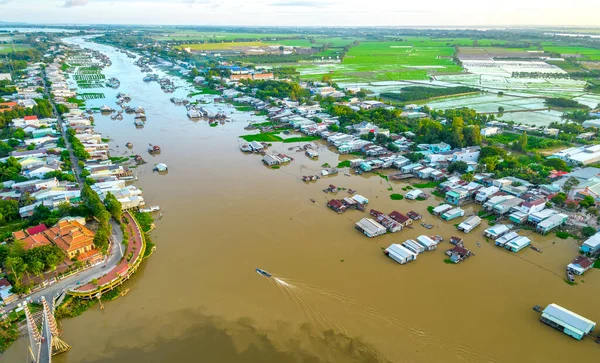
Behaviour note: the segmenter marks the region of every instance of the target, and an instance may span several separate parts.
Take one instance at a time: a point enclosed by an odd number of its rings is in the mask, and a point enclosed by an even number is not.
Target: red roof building
[[[29,121],[38,120],[38,117],[34,115],[35,116],[24,116],[24,118],[22,118],[26,121]]]
[[[327,206],[338,213],[341,213],[345,211],[347,207],[345,206],[343,202],[339,200],[333,199],[327,203]]]
[[[45,231],[48,228],[43,224],[39,224],[39,225],[32,227],[26,230],[27,234],[30,235],[34,235]]]
[[[3,102],[5,103],[0,103],[0,113],[2,112],[11,111],[13,108],[18,106],[18,103],[14,102]]]
[[[407,216],[397,211],[394,211],[389,214],[389,215],[391,218],[405,226],[411,224],[413,220]]]

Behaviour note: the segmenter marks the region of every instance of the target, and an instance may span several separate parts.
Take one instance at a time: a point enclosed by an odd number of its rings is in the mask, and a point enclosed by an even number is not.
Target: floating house
[[[424,167],[420,164],[418,163],[414,163],[412,164],[406,165],[401,167],[402,174],[403,173],[411,173],[415,171],[415,169],[419,168],[423,168]]]
[[[594,254],[598,252],[600,252],[600,232],[594,235],[587,240],[583,243],[580,249],[582,253],[589,254]]]
[[[550,209],[544,209],[544,210],[537,212],[531,213],[528,217],[528,222],[537,225],[537,224],[553,215],[558,213],[557,211]]]
[[[422,191],[418,189],[415,189],[405,194],[405,197],[410,200],[414,200],[416,199],[424,193]]]
[[[464,216],[465,211],[460,208],[455,208],[450,210],[449,210],[441,215],[441,217],[442,219],[447,221]]]
[[[510,228],[506,225],[499,224],[491,227],[485,230],[484,231],[483,233],[485,237],[495,240],[502,236],[510,231]]]
[[[512,223],[520,224],[526,222],[529,215],[521,211],[517,211],[515,212],[510,214],[509,217],[510,221],[514,222]]]
[[[391,258],[395,261],[401,264],[405,264],[411,261],[415,261],[418,255],[405,247],[399,244],[393,244],[384,250],[384,254]]]
[[[438,216],[451,209],[452,209],[452,206],[448,204],[442,204],[432,210],[433,214]]]
[[[420,220],[422,219],[422,215],[417,212],[413,211],[409,211],[407,214],[407,216],[413,220]]]
[[[445,196],[445,201],[450,204],[455,205],[460,205],[469,198],[469,193],[468,189],[461,187],[454,189],[447,192]]]
[[[409,217],[408,216],[396,211],[394,211],[389,214],[391,218],[399,223],[404,226],[407,226],[412,224],[413,220]]]
[[[283,160],[278,156],[273,154],[267,154],[263,157],[262,162],[269,166],[270,166],[282,164]]]
[[[593,267],[594,261],[584,256],[577,256],[567,267],[567,269],[572,271],[576,274],[578,275],[582,275],[588,270]]]
[[[357,229],[370,238],[376,237],[382,235],[386,233],[386,228],[374,220],[369,218],[364,218],[355,224],[355,228]]]
[[[496,239],[495,244],[497,246],[504,247],[506,243],[507,243],[513,239],[519,237],[518,233],[514,232],[509,232]]]
[[[536,232],[543,234],[547,233],[553,229],[565,224],[568,219],[568,215],[562,213],[558,213],[553,215],[539,223],[536,227]]]
[[[457,226],[458,230],[468,233],[471,231],[481,223],[481,218],[478,216],[471,216]]]
[[[359,203],[363,205],[365,205],[369,203],[369,200],[363,196],[361,195],[356,194],[351,197],[353,199]]]
[[[430,237],[423,235],[420,236],[415,240],[428,251],[429,251],[433,250],[437,248],[437,242],[430,238]]]
[[[422,179],[426,179],[430,178],[431,174],[435,171],[436,171],[435,169],[430,167],[425,167],[427,168],[422,169],[417,172],[417,176]]]
[[[373,209],[371,209],[370,214],[375,217],[378,223],[387,228],[387,230],[393,233],[400,231],[403,229],[403,225],[398,222],[392,218],[392,217],[381,212]]]
[[[530,239],[524,236],[520,236],[518,237],[513,239],[506,243],[505,248],[511,251],[512,252],[517,252],[530,245],[531,242]]]
[[[331,200],[327,203],[327,207],[337,212],[338,213],[343,213],[347,208],[345,204],[342,201],[334,199],[332,200]]]
[[[593,331],[596,325],[596,323],[590,320],[553,303],[547,306],[543,311],[540,320],[544,323],[578,340],[580,340]]]
[[[264,148],[264,146],[260,143],[256,141],[253,141],[249,143],[249,145],[252,149],[255,152],[259,152],[263,150]]]
[[[417,254],[421,253],[425,251],[425,247],[420,244],[417,242],[411,239],[409,239],[402,243],[402,247],[403,246],[408,249]]]
[[[510,198],[503,201],[493,206],[493,212],[497,214],[502,215],[509,213],[511,209],[516,208],[522,204],[523,203],[523,199],[511,196]]]

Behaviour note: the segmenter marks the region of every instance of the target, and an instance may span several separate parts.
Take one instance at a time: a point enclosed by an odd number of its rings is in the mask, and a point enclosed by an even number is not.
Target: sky
[[[484,27],[503,26],[600,26],[600,0],[503,0],[499,1],[473,0],[429,0],[409,1],[387,0],[169,0],[0,0],[0,22],[24,22],[44,24],[100,24],[197,25],[280,26],[476,26]]]

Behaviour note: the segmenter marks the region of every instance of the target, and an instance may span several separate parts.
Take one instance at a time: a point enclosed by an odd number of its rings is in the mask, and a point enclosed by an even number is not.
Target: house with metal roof
[[[425,250],[429,251],[433,250],[437,248],[437,242],[430,238],[430,237],[423,235],[417,237],[416,242],[425,248]]]
[[[511,209],[519,207],[522,203],[524,199],[510,196],[512,197],[503,201],[493,206],[493,212],[497,214],[502,215],[509,213]]]
[[[441,215],[442,219],[447,221],[464,216],[465,211],[460,208],[454,208],[452,209],[447,211]]]
[[[558,213],[557,211],[550,209],[544,209],[543,211],[531,213],[528,217],[528,222],[534,224],[538,225],[537,224],[553,215]]]
[[[509,217],[510,221],[514,223],[519,224],[523,223],[527,221],[528,214],[524,213],[520,211],[516,211],[516,212],[510,214]]]
[[[547,306],[543,311],[540,320],[544,323],[578,340],[580,340],[593,331],[596,325],[596,323],[592,321],[553,303]]]
[[[578,255],[567,267],[567,269],[572,271],[576,274],[578,275],[582,275],[588,270],[593,267],[594,261],[584,256]]]
[[[448,204],[443,204],[436,207],[432,209],[433,214],[438,216],[451,209],[452,209],[452,206]]]
[[[494,194],[500,190],[497,186],[489,186],[491,187],[480,188],[475,196],[475,201],[479,203],[484,203]]]
[[[469,197],[469,190],[463,187],[459,187],[448,191],[445,195],[445,201],[450,204],[455,205],[460,205],[466,201]]]
[[[504,201],[513,197],[514,196],[502,195],[496,195],[498,196],[491,197],[488,201],[484,203],[483,207],[487,210],[491,210],[495,207],[494,206]]]
[[[543,234],[547,233],[553,229],[565,224],[568,219],[568,215],[562,213],[558,213],[553,215],[539,223],[536,227],[536,232]]]
[[[364,218],[355,224],[355,228],[357,229],[370,238],[376,237],[382,235],[386,233],[386,228],[374,220],[369,218]]]
[[[583,243],[580,249],[582,253],[590,254],[594,254],[600,252],[600,232],[599,232],[592,236]]]
[[[411,239],[409,239],[402,243],[402,246],[417,254],[421,253],[425,251],[425,247],[420,244],[417,242]]]
[[[384,254],[385,254],[392,259],[397,262],[401,264],[405,264],[411,261],[416,260],[417,254],[403,246],[399,244],[393,244],[384,250]]]
[[[499,224],[488,228],[483,232],[484,236],[495,240],[510,231],[510,229],[507,225]]]
[[[522,204],[519,209],[522,212],[526,214],[530,214],[536,212],[538,212],[544,209],[545,209],[545,205],[546,201],[545,200],[541,198],[537,198],[537,199],[528,200],[522,203]]]
[[[412,200],[416,199],[424,193],[422,191],[418,189],[415,189],[405,194],[405,197],[410,200]]]
[[[481,223],[481,219],[480,217],[475,215],[468,218],[457,226],[458,230],[465,232],[463,233],[468,233],[471,231]]]
[[[514,232],[509,232],[496,239],[495,244],[497,246],[504,247],[507,243],[516,238],[519,237],[518,233]]]
[[[531,242],[530,239],[524,236],[520,236],[518,237],[513,239],[506,243],[504,247],[512,252],[517,252],[530,245]]]

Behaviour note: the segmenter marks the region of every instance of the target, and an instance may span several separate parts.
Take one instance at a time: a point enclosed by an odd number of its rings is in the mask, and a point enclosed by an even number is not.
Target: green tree
[[[460,117],[455,117],[452,122],[451,127],[451,134],[449,142],[453,147],[464,147],[464,136],[463,132],[464,126],[464,120]]]
[[[487,157],[482,159],[481,161],[485,166],[485,170],[488,172],[494,172],[498,163],[498,158],[494,156],[490,156],[492,157]]]
[[[104,202],[107,210],[116,221],[119,222],[121,221],[122,213],[122,206],[121,204],[112,193],[109,192],[106,196]]]
[[[190,73],[193,78],[198,77],[200,75],[199,71],[195,66],[191,71]]]
[[[498,106],[498,112],[499,114],[503,114],[505,110],[504,107],[500,106],[499,108]]]
[[[567,194],[569,194],[573,187],[577,186],[580,183],[578,179],[574,177],[570,177],[563,185],[562,190]]]
[[[447,169],[449,173],[453,173],[456,172],[461,173],[461,174],[466,172],[468,168],[468,164],[466,162],[462,161],[457,161],[450,164],[449,163],[448,169]]]
[[[468,182],[472,182],[474,180],[474,176],[473,173],[466,173],[460,176],[461,180]]]
[[[528,138],[526,132],[522,132],[524,133],[518,138],[518,140],[513,143],[513,148],[517,150],[525,152],[527,149]]]
[[[544,166],[547,166],[555,170],[562,171],[569,171],[569,167],[565,161],[557,158],[548,158],[550,159],[546,159],[543,163]]]
[[[592,227],[588,226],[582,228],[582,235],[586,238],[588,238],[592,236],[597,233],[596,229]]]
[[[328,74],[326,74],[322,76],[322,82],[324,83],[331,84],[333,81],[332,75]]]
[[[567,196],[565,193],[559,192],[561,193],[558,193],[553,197],[551,199],[552,202],[560,206],[564,205],[565,201],[566,203]]]
[[[580,206],[584,208],[588,208],[595,205],[595,201],[593,197],[588,195],[586,195],[579,203]]]
[[[476,125],[471,126],[467,127],[464,130],[464,136],[465,144],[468,146],[476,146],[481,144],[482,139],[480,127]]]

